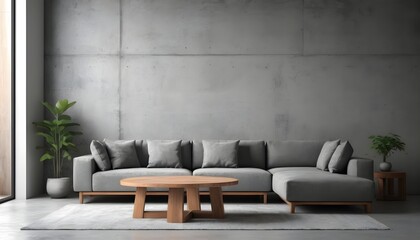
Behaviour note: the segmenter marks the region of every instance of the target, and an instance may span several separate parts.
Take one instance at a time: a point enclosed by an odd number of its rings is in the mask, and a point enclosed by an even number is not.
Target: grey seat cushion
[[[314,168],[312,169],[306,168],[304,169],[291,169],[279,170],[273,174],[272,185],[273,191],[279,195],[283,199],[289,201],[302,201],[306,202],[311,201],[373,201],[374,184],[373,181],[363,178],[340,174],[331,173]]]
[[[230,177],[238,179],[239,181],[238,185],[223,187],[223,191],[250,191],[267,192],[271,191],[271,175],[269,172],[262,169],[254,168],[202,168],[194,170],[193,175],[196,176],[211,176]],[[207,191],[209,189],[202,189]]]
[[[273,175],[278,172],[283,172],[298,171],[302,173],[303,174],[305,174],[305,172],[318,172],[319,170],[317,168],[313,167],[280,167],[278,168],[274,168],[267,170]]]
[[[120,185],[120,180],[124,178],[136,177],[149,176],[191,176],[192,174],[191,170],[180,168],[131,168],[129,169],[121,169],[106,171],[102,171],[94,173],[92,177],[92,187],[93,191],[133,191],[136,189],[129,187],[124,187]],[[169,189],[156,188],[152,188],[148,191],[166,191]]]

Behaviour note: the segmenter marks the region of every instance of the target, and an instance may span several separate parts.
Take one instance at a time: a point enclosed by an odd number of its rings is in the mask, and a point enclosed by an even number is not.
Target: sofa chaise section
[[[279,195],[282,199],[290,205],[292,214],[295,210],[295,207],[299,205],[332,205],[336,204],[345,205],[363,205],[369,213],[372,199],[373,187],[373,182],[369,179],[341,174],[336,174],[324,171],[314,168],[312,170],[296,168],[291,169],[283,168],[273,174],[273,191]]]
[[[373,161],[365,159],[351,159],[347,167],[347,173],[339,174],[320,170],[315,167],[318,156],[323,143],[300,141],[290,141],[288,142],[270,142],[267,144],[269,173],[273,174],[272,183],[272,189],[277,194],[290,206],[291,213],[295,213],[295,207],[301,205],[361,205],[365,207],[366,212],[370,212],[374,189],[373,176]]]

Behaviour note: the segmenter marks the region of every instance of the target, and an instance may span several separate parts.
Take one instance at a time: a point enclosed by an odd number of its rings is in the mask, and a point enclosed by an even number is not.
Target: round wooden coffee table
[[[193,217],[196,218],[224,218],[224,207],[221,186],[238,185],[238,180],[234,178],[202,176],[151,176],[149,177],[141,177],[121,179],[120,184],[124,186],[136,187],[134,207],[133,214],[133,218],[167,218],[167,222],[172,223],[182,223]],[[168,197],[168,207],[167,211],[144,211],[146,192],[148,187],[169,188]],[[211,206],[211,211],[202,211],[199,196],[199,187],[209,187]],[[188,210],[184,212],[184,189],[187,193],[187,204]]]

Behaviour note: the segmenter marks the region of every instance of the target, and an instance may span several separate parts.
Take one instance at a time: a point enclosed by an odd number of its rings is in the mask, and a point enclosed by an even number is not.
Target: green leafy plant
[[[72,127],[80,126],[80,124],[73,122],[71,116],[64,114],[69,108],[76,104],[76,102],[70,102],[66,99],[62,99],[57,101],[55,105],[45,102],[42,103],[53,116],[52,120],[45,120],[38,122],[32,122],[39,130],[36,134],[44,138],[46,145],[42,147],[36,147],[38,148],[45,149],[45,153],[40,157],[40,161],[53,160],[53,170],[55,178],[60,178],[62,173],[62,167],[65,159],[70,160],[72,159],[71,152],[77,151],[77,147],[73,142],[73,137],[83,133],[79,131],[72,131]]]
[[[382,158],[383,162],[386,162],[386,159],[392,154],[396,151],[404,151],[405,149],[405,143],[401,140],[399,135],[393,134],[383,136],[379,135],[370,136],[369,138],[372,142],[371,147],[374,150],[380,155],[382,155],[383,159]]]

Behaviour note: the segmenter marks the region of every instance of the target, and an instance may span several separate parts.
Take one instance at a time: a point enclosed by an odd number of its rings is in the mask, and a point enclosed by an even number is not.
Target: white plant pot
[[[51,198],[63,198],[68,196],[71,190],[71,182],[69,177],[65,177],[61,178],[48,178],[46,187],[47,193]]]

